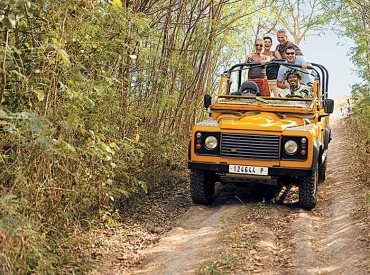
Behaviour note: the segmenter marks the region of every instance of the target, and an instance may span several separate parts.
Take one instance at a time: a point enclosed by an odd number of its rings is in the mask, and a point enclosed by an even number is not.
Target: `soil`
[[[334,138],[330,144],[326,181],[320,184],[318,190],[318,205],[311,211],[304,211],[297,206],[297,189],[283,190],[275,186],[262,185],[249,185],[246,189],[228,185],[216,185],[215,202],[209,207],[193,205],[189,195],[187,177],[182,178],[179,184],[166,187],[150,194],[146,201],[139,204],[136,213],[124,218],[122,223],[95,233],[96,244],[91,255],[99,264],[93,274],[260,274],[370,274],[370,207],[365,195],[369,187],[369,182],[360,178],[369,167],[354,161],[355,155],[351,150],[353,141],[346,135],[344,119],[338,119],[331,122]]]

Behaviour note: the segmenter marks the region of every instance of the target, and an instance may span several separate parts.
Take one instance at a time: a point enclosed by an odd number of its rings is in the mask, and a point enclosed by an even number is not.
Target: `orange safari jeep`
[[[211,95],[204,95],[204,105],[211,117],[193,126],[189,152],[188,167],[191,171],[190,176],[190,184],[191,196],[194,203],[208,205],[212,203],[216,182],[242,184],[271,181],[273,183],[285,185],[297,185],[299,189],[299,205],[304,209],[312,210],[317,204],[317,186],[319,181],[324,181],[326,176],[327,153],[329,144],[331,140],[331,131],[329,125],[329,116],[334,110],[334,101],[328,98],[328,72],[324,66],[314,63],[307,68],[314,82],[309,85],[311,91],[309,97],[303,98],[292,93],[283,97],[263,97],[259,95],[258,86],[253,82],[241,80],[245,78],[246,71],[253,66],[261,66],[261,63],[241,63],[233,66],[222,74],[217,94],[212,100]],[[302,71],[301,67],[278,61],[272,61],[265,64],[277,64]]]

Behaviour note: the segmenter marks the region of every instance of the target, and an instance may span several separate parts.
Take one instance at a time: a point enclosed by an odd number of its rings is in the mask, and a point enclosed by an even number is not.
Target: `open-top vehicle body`
[[[328,99],[328,73],[324,66],[313,63],[308,68],[314,80],[310,85],[311,92],[308,98],[296,97],[292,95],[287,97],[261,97],[259,91],[254,82],[244,81],[246,71],[253,66],[261,66],[261,63],[241,63],[233,66],[222,74],[217,93],[212,99],[210,95],[204,95],[204,106],[210,114],[209,119],[200,122],[193,126],[191,140],[189,148],[190,189],[193,202],[207,205],[212,203],[216,182],[244,184],[252,182],[263,182],[269,181],[284,185],[296,184],[299,188],[299,205],[305,209],[311,209],[316,206],[317,198],[317,185],[319,181],[325,180],[328,145],[331,139],[331,131],[329,125],[329,114],[333,112],[334,104],[333,100]],[[273,61],[265,64],[276,64],[302,70],[299,66],[279,61]]]

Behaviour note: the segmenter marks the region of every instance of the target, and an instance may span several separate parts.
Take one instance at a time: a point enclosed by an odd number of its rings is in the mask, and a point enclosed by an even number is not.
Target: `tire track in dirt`
[[[239,206],[222,206],[217,209],[197,206],[193,207],[188,211],[184,215],[173,230],[159,242],[159,244],[148,249],[143,255],[145,259],[143,262],[144,268],[131,274],[161,274],[165,275],[182,274],[194,274],[199,267],[207,261],[207,255],[216,251],[215,245],[218,241],[218,235],[225,229],[228,219],[238,212]]]
[[[350,141],[345,138],[343,120],[336,120],[332,125],[334,137],[329,149],[327,179],[319,188],[319,200],[316,209],[311,212],[300,212],[292,224],[292,242],[294,249],[292,261],[294,267],[290,271],[294,274],[369,274],[370,270],[369,261],[370,257],[368,241],[364,241],[363,237],[369,229],[369,223],[368,211],[361,206],[364,202],[362,187],[356,181],[353,175],[349,172],[353,164],[349,155]]]

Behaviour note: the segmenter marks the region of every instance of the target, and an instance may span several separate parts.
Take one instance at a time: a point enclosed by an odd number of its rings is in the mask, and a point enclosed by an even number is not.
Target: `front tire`
[[[318,173],[318,165],[316,165],[313,172],[312,176],[304,177],[300,177],[299,180],[299,204],[303,209],[307,210],[311,210],[316,207],[317,199],[317,195]]]
[[[190,189],[192,201],[197,204],[208,205],[212,204],[214,194],[215,186],[215,182],[211,174],[200,170],[191,170],[190,177]]]

